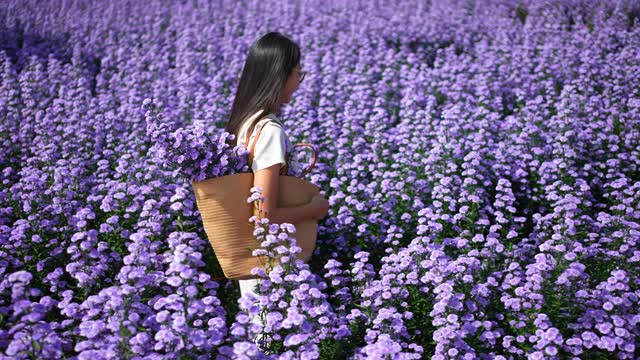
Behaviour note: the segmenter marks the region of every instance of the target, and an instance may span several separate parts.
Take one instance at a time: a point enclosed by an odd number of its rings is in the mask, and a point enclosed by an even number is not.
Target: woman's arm
[[[295,207],[277,208],[277,201],[272,201],[278,198],[279,192],[279,173],[281,164],[275,164],[266,168],[256,171],[254,175],[254,186],[259,186],[263,188],[262,196],[266,198],[263,204],[263,211],[267,212],[264,216],[269,218],[270,222],[278,224],[285,223],[297,224],[303,221],[311,219],[316,216],[314,207],[310,203]]]

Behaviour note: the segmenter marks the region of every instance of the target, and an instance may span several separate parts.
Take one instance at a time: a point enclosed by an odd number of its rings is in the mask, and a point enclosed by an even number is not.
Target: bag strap
[[[254,155],[255,148],[261,132],[263,127],[269,122],[267,121],[259,127],[253,142],[251,145],[249,155],[248,162],[249,166],[252,163]],[[248,130],[246,136],[245,145],[245,149],[247,149],[247,147],[250,137],[253,132],[254,129],[258,122],[262,120],[262,118],[258,118],[258,119],[254,121],[250,128]]]
[[[250,136],[251,135],[254,128],[258,121],[261,120],[261,117],[258,117],[257,119],[252,122],[252,124],[249,129],[248,129],[245,137],[244,148],[247,149],[248,144]],[[265,110],[261,109],[255,114],[258,114],[264,111]]]

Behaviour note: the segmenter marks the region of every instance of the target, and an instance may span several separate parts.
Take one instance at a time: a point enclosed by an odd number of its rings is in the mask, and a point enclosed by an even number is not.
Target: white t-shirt
[[[283,166],[286,164],[286,154],[291,150],[292,146],[289,140],[283,125],[277,117],[273,114],[268,114],[256,124],[248,142],[249,149],[254,140],[258,127],[263,126],[263,127],[255,147],[253,161],[250,167],[254,173],[260,170],[279,163]],[[237,144],[244,146],[248,129],[255,117],[251,116],[242,123],[238,135]]]

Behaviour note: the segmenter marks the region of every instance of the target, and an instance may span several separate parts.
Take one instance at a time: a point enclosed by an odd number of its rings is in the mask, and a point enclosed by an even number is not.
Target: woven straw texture
[[[247,199],[250,195],[250,189],[253,185],[253,173],[243,173],[208,179],[198,182],[192,182],[198,208],[200,212],[206,234],[224,273],[228,279],[241,280],[257,278],[249,272],[255,267],[263,267],[266,263],[266,256],[254,257],[251,251],[260,247],[260,243],[253,234],[254,228],[249,219],[254,213],[254,205],[247,203]],[[319,188],[310,182],[293,176],[279,176],[279,189],[278,207],[290,207],[299,206],[310,202],[314,195],[319,194]],[[302,248],[302,252],[298,255],[305,263],[309,260],[316,244],[317,232],[317,220],[308,220],[296,225],[296,244]]]

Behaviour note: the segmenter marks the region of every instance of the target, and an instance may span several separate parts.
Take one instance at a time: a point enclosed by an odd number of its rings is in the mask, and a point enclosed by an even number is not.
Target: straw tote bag
[[[268,262],[266,256],[253,256],[251,251],[260,247],[260,241],[253,236],[254,226],[248,219],[254,214],[254,204],[247,203],[247,199],[250,195],[250,189],[253,185],[254,174],[250,172],[224,176],[191,183],[196,199],[196,203],[202,218],[204,229],[226,278],[236,280],[243,280],[257,278],[251,274],[251,268],[262,267]],[[309,181],[293,176],[281,175],[288,168],[290,153],[287,157],[287,163],[279,175],[279,196],[277,202],[277,207],[293,207],[303,205],[310,202],[314,195],[319,194],[319,188]],[[317,234],[317,220],[313,219],[296,224],[295,243],[303,250],[297,256],[306,263],[315,249]],[[257,140],[265,123],[259,127],[249,153],[249,164],[251,164]],[[309,173],[315,164],[316,154],[314,150],[311,164],[301,177]],[[255,121],[247,133],[245,148],[247,147],[249,137],[258,121]],[[299,143],[294,146],[308,146],[313,150],[312,145],[305,143]]]

